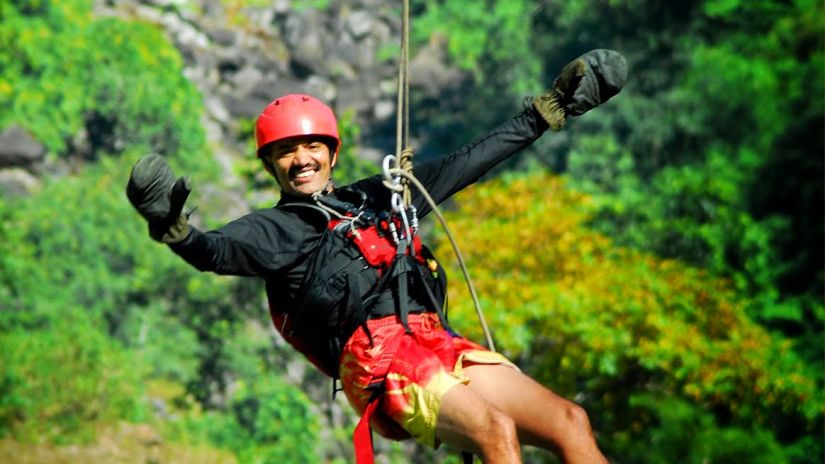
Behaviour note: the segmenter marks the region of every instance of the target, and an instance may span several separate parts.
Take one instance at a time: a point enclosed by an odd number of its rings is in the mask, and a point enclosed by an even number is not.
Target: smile
[[[308,180],[316,174],[321,167],[317,165],[312,166],[305,166],[298,168],[290,170],[290,178],[294,181],[301,181]]]
[[[315,173],[314,169],[310,171],[304,171],[299,173],[294,176],[294,178],[300,179],[310,177],[315,174]]]

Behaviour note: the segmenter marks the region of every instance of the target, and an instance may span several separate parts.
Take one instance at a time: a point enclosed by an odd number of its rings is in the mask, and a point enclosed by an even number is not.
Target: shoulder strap
[[[276,206],[276,208],[283,209],[293,209],[293,208],[313,210],[322,214],[326,218],[327,222],[331,220],[331,216],[327,211],[320,207],[316,205],[307,203],[302,203],[295,202],[291,203],[286,203]]]

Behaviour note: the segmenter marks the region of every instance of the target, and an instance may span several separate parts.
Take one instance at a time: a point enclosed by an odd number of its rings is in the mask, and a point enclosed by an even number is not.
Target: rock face
[[[275,0],[263,6],[232,8],[230,2],[207,0],[200,2],[165,0],[98,0],[96,8],[99,14],[152,22],[162,27],[185,59],[185,73],[199,88],[204,98],[211,140],[232,156],[249,156],[247,141],[237,127],[238,118],[253,119],[275,97],[288,93],[308,93],[328,103],[339,115],[350,110],[365,136],[354,142],[363,147],[365,153],[388,153],[394,150],[394,134],[372,135],[370,128],[394,127],[397,71],[397,56],[386,50],[397,50],[400,43],[400,11],[389,2],[374,0],[330,0],[327,9],[319,10],[306,6],[312,2],[295,0]],[[459,82],[462,73],[445,65],[444,53],[438,49],[442,44],[435,41],[422,50],[419,60],[424,71],[413,75],[413,84],[420,82],[428,95]],[[185,8],[190,4],[199,4],[199,8]]]

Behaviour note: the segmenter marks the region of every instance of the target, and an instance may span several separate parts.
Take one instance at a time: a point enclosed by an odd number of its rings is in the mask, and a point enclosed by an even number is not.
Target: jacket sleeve
[[[531,144],[541,136],[548,127],[547,123],[531,106],[518,115],[503,123],[487,134],[462,147],[446,157],[426,161],[414,166],[414,174],[426,188],[436,203],[440,203],[454,194],[473,183],[499,163]],[[430,212],[430,207],[415,188],[413,194],[413,202],[422,217]]]
[[[212,231],[204,232],[192,227],[189,235],[181,242],[169,245],[171,249],[198,270],[214,272],[218,274],[245,276],[266,276],[288,268],[307,252],[305,244],[317,233],[311,225],[302,221],[298,221],[274,208],[251,213]]]

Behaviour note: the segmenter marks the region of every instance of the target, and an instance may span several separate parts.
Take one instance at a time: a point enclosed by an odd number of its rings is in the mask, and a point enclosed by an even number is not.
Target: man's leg
[[[524,443],[555,451],[567,463],[606,463],[607,461],[597,447],[586,413],[580,406],[557,395],[528,376],[508,366],[477,364],[464,367],[464,373],[470,380],[468,387],[488,404],[493,406],[511,418],[515,424],[520,440]]]
[[[458,384],[449,389],[441,401],[435,433],[437,438],[442,442],[459,449],[469,451],[481,457],[486,464],[517,464],[521,462],[520,450],[514,421],[489,403],[466,385]]]

